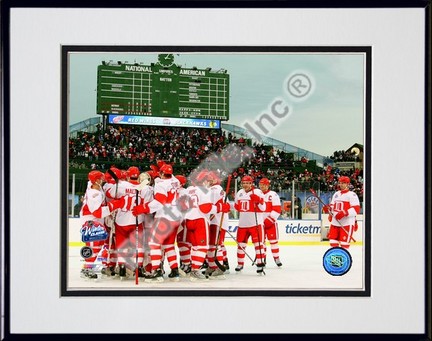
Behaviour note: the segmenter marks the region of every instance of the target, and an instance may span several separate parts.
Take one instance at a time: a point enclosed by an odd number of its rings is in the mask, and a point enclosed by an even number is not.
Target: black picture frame
[[[134,8],[138,7],[151,8],[165,7],[180,8],[193,8],[198,6],[196,2],[185,2],[181,3],[164,1],[148,3],[144,6],[135,2],[125,2],[120,5],[114,1],[109,1],[102,4],[90,4],[86,2],[63,3],[59,4],[48,1],[42,1],[38,3],[22,1],[3,1],[1,5],[2,14],[1,19],[3,61],[2,74],[4,87],[2,94],[3,110],[2,114],[3,152],[1,163],[3,176],[2,181],[2,244],[4,251],[1,256],[2,272],[2,309],[4,313],[2,337],[9,340],[31,337],[32,333],[15,333],[11,327],[14,323],[11,313],[13,302],[10,297],[13,290],[11,286],[11,273],[18,270],[11,267],[14,262],[10,252],[15,251],[10,243],[14,229],[12,212],[16,212],[16,208],[9,200],[14,190],[10,181],[11,165],[11,137],[14,132],[10,131],[12,118],[10,114],[12,106],[11,98],[12,92],[10,85],[13,78],[11,71],[11,65],[12,61],[9,56],[11,23],[11,9],[28,7],[33,9],[42,8]],[[240,1],[236,2],[208,1],[205,7],[224,8],[242,7],[253,8],[317,8],[324,9],[351,8],[360,9],[364,8],[383,9],[399,8],[397,9],[423,8],[425,15],[425,54],[424,58],[425,76],[424,92],[425,122],[425,167],[424,171],[425,177],[425,207],[430,207],[430,186],[431,182],[430,159],[431,133],[430,86],[431,82],[430,71],[430,1],[399,1],[395,4],[388,1],[374,2],[350,3],[349,6],[340,2],[325,1],[321,3],[300,2],[283,3],[275,1],[261,2],[257,1],[246,4]],[[416,340],[431,340],[431,294],[430,270],[431,248],[431,220],[430,211],[426,209],[424,218],[425,222],[425,240],[424,244],[425,254],[425,274],[424,292],[425,298],[424,311],[425,319],[424,323],[425,329],[423,333],[393,334],[391,329],[387,333],[369,334],[363,334],[360,327],[353,333],[334,333],[312,334],[320,338],[337,339],[362,339],[374,335],[385,339]],[[311,332],[306,330],[302,334],[286,332],[291,337],[301,339],[310,336]],[[83,338],[95,336],[78,329],[76,334],[68,334],[67,337],[75,337],[79,334]],[[44,337],[60,337],[55,333],[51,334],[45,332]],[[236,332],[248,334],[249,332],[247,328]],[[64,204],[60,210],[65,214]],[[283,336],[274,334],[274,339]],[[65,154],[60,154],[63,162]],[[40,332],[35,329],[35,334]]]

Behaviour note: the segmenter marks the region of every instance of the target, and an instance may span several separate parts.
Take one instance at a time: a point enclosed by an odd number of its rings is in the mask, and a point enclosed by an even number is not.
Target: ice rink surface
[[[224,291],[256,291],[266,293],[273,291],[277,293],[303,292],[305,296],[316,291],[326,293],[330,296],[335,295],[341,291],[352,293],[356,296],[365,290],[365,273],[364,246],[360,244],[353,244],[348,250],[352,258],[352,266],[348,272],[340,276],[335,276],[326,272],[323,266],[323,256],[329,248],[328,242],[323,242],[312,245],[280,245],[280,258],[283,265],[278,269],[269,253],[267,257],[267,265],[265,269],[265,275],[258,275],[250,259],[246,255],[244,268],[240,273],[234,270],[237,263],[236,258],[236,244],[232,241],[226,245],[230,267],[229,273],[224,280],[214,280],[191,282],[189,278],[181,276],[178,282],[171,282],[167,277],[170,271],[166,263],[164,281],[160,283],[145,283],[143,278],[139,278],[139,282],[137,286],[134,276],[121,281],[117,276],[113,278],[84,279],[80,277],[80,270],[84,261],[79,253],[80,247],[69,247],[69,252],[66,283],[67,292],[83,293],[90,296],[97,291],[128,291],[133,295],[145,294],[145,291],[160,291],[161,295],[166,291],[179,291],[180,296],[182,291],[198,291],[216,291],[220,293]],[[253,260],[255,256],[253,247],[249,244],[246,250]]]

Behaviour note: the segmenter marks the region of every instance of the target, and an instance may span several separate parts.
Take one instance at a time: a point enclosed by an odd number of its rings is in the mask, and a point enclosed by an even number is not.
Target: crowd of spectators
[[[99,125],[96,133],[81,132],[74,138],[69,138],[69,154],[70,166],[79,169],[91,168],[103,170],[111,165],[115,165],[122,169],[128,168],[130,164],[141,165],[141,170],[148,170],[149,164],[156,164],[159,159],[167,163],[171,163],[185,175],[200,166],[222,163],[221,168],[225,169],[232,164],[232,176],[239,180],[244,175],[251,175],[258,181],[263,177],[269,178],[272,182],[272,188],[277,191],[289,189],[294,185],[297,190],[307,190],[311,187],[325,191],[335,191],[339,175],[346,175],[351,177],[351,187],[361,198],[363,190],[363,174],[361,169],[342,171],[329,165],[324,165],[324,168],[317,167],[309,168],[308,160],[303,157],[296,161],[293,154],[282,151],[270,146],[258,143],[248,145],[247,141],[223,130],[200,129],[169,127],[143,126],[116,126],[108,125],[105,130]],[[342,151],[335,151],[332,158],[338,161],[349,159],[353,154]],[[238,149],[230,154],[226,152],[228,145],[235,145]]]
[[[359,157],[358,156],[355,152],[347,150],[348,151],[340,150],[339,151],[335,151],[331,157],[330,155],[330,159],[334,160],[336,162],[346,162],[359,161]]]

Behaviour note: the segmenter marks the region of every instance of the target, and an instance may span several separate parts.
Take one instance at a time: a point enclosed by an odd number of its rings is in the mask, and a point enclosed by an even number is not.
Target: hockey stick
[[[136,249],[136,253],[135,266],[136,264],[135,271],[135,284],[138,285],[138,245],[139,235],[138,220],[138,216],[136,216],[135,223],[136,221],[135,236],[136,240],[135,243]],[[137,188],[136,191],[135,204],[138,205],[138,196],[139,192]]]
[[[252,262],[252,265],[254,265],[254,261],[255,262],[249,255],[243,247],[238,243],[236,239],[229,231],[230,230],[226,230],[226,231],[236,243],[240,248]]]
[[[109,173],[114,180],[116,184],[116,187],[115,194],[114,198],[117,199],[118,185],[119,179],[116,175],[112,170],[110,167],[107,172]]]
[[[221,271],[225,272],[226,270],[225,266],[218,261],[217,258],[217,253],[220,241],[220,230],[221,230],[225,214],[225,212],[222,212],[222,213],[218,229],[217,231],[216,246],[214,254],[215,263]],[[231,173],[228,177],[227,181],[227,185],[225,193],[224,203],[226,203],[227,202],[228,194],[230,186],[231,178]]]
[[[254,203],[254,214],[255,218],[256,226],[258,241],[258,245],[261,258],[261,261],[263,261],[263,257],[262,252],[261,243],[259,239],[259,231],[258,227],[257,212],[257,205],[258,204]],[[263,267],[262,272],[265,276],[266,274]],[[263,233],[262,237],[264,238],[264,230]],[[252,194],[254,194],[253,192],[253,188],[252,190]],[[255,258],[256,260],[256,257]]]
[[[333,216],[331,207],[327,204],[325,204],[322,200],[317,194],[315,190],[311,188],[310,190],[311,192],[319,201],[324,207],[328,207],[328,209],[331,215]],[[339,224],[343,231],[348,235],[349,235],[348,231],[344,228],[343,224],[335,217],[334,218]],[[351,236],[350,237],[353,242],[357,242],[356,241],[353,237],[351,232]]]
[[[109,240],[108,253],[107,262],[108,266],[109,266],[111,258],[112,249],[112,244],[113,238],[115,234],[115,222],[116,212],[114,212],[112,216],[113,216],[113,225],[110,230]],[[116,184],[116,187],[115,194],[114,198],[117,199],[118,185],[119,178],[116,175],[112,170],[113,169],[108,169],[107,173],[108,172],[114,180]]]

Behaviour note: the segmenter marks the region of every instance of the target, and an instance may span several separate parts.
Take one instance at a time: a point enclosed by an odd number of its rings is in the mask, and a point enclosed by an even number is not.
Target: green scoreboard
[[[148,116],[182,118],[194,118],[220,120],[229,120],[229,74],[224,70],[212,71],[210,67],[205,69],[185,68],[175,64],[173,54],[159,54],[157,62],[150,65],[104,62],[98,66],[97,79],[97,113],[104,115],[114,114],[121,115]]]

